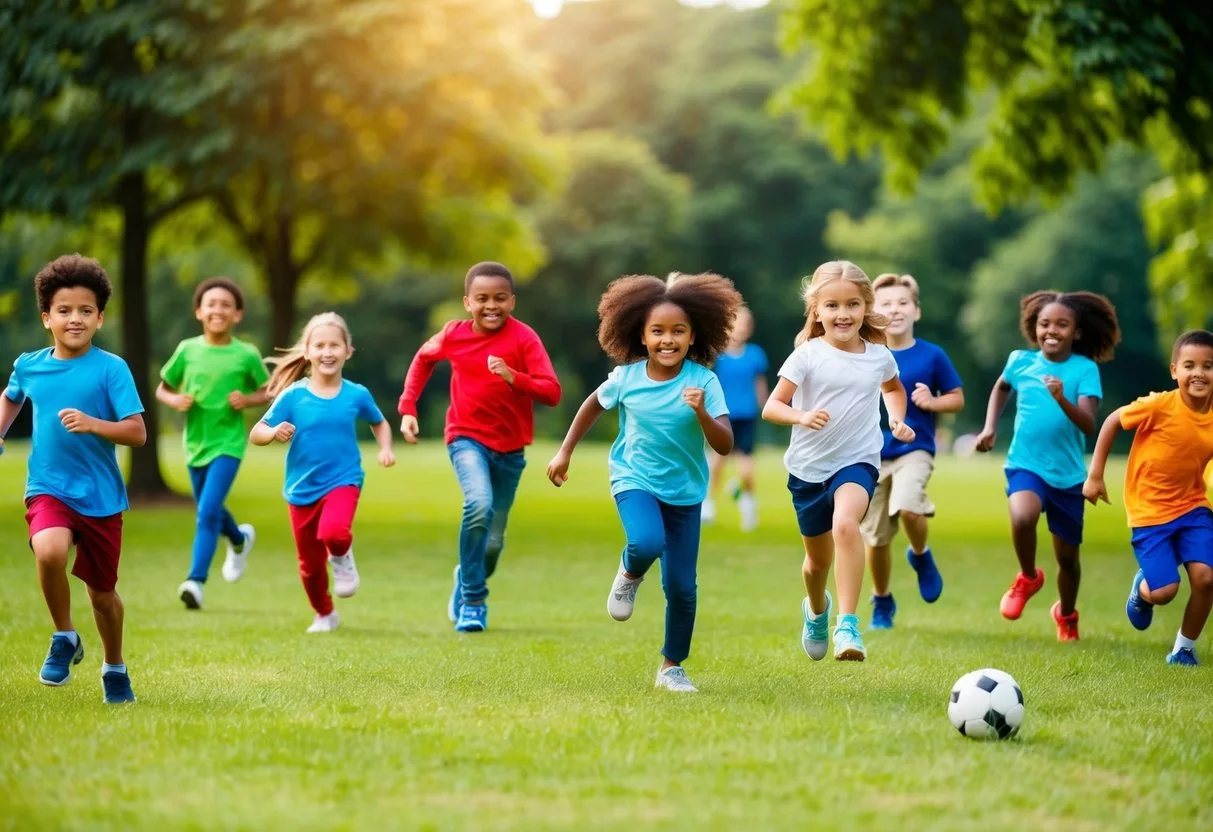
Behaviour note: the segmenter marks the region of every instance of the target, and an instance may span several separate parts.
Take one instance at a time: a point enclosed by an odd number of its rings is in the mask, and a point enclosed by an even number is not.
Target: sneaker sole
[[[40,674],[39,679],[40,683],[47,686],[57,687],[66,685],[70,681],[71,677],[70,672],[69,675],[59,682],[47,679]]]
[[[180,593],[179,597],[187,609],[192,610],[197,610],[201,608],[201,604],[198,602],[197,598],[190,593],[184,591]]]
[[[339,591],[334,588],[334,595],[341,598],[348,598],[353,597],[356,593],[358,588],[356,585],[354,588],[347,591]]]
[[[854,649],[847,649],[835,655],[835,659],[839,661],[852,661],[861,662],[866,659],[866,654],[860,650]]]
[[[486,627],[479,625],[470,625],[472,626],[458,627],[455,628],[456,632],[467,633],[476,633],[485,631]]]

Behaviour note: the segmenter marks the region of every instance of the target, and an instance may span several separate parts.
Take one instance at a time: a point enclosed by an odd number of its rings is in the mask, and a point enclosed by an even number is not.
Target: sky
[[[726,5],[741,9],[754,8],[765,5],[769,0],[680,0],[684,5],[693,6],[703,6]],[[553,17],[558,14],[564,2],[584,2],[584,0],[531,0],[532,5],[541,17]]]

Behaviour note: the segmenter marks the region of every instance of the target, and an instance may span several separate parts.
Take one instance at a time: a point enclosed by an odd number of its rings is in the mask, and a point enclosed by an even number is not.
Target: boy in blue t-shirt
[[[728,488],[738,502],[742,531],[749,532],[757,527],[758,516],[754,490],[753,453],[755,445],[755,431],[760,410],[769,395],[767,379],[768,358],[760,346],[748,343],[753,331],[753,318],[748,308],[743,306],[739,310],[730,334],[729,346],[717,358],[713,368],[723,391],[734,433],[734,447],[730,457],[737,457],[739,483]],[[716,515],[715,497],[719,495],[723,471],[728,457],[712,453],[710,465],[711,470],[709,494],[702,504],[702,521],[712,523]]]
[[[44,685],[59,686],[69,682],[71,667],[84,659],[83,644],[73,625],[66,565],[71,545],[77,549],[72,573],[87,585],[105,655],[102,670],[104,702],[114,704],[136,701],[122,656],[123,606],[116,590],[124,511],[130,507],[116,457],[115,443],[138,448],[147,440],[142,408],[130,370],[122,358],[94,347],[91,339],[102,324],[112,288],[106,272],[96,260],[73,253],[52,261],[35,276],[35,288],[43,324],[53,335],[55,346],[18,356],[0,404],[0,443],[28,398],[33,405],[33,433],[25,496],[31,548],[35,556],[40,586],[56,629],[39,678]]]
[[[900,523],[908,536],[907,559],[916,572],[920,594],[930,604],[942,593],[943,582],[927,542],[928,518],[934,516],[935,508],[925,491],[934,467],[936,414],[957,412],[964,408],[962,382],[943,348],[914,336],[914,325],[921,317],[918,282],[911,276],[885,273],[874,280],[875,311],[890,319],[885,333],[903,383],[909,395],[905,423],[914,430],[916,439],[909,443],[895,441],[886,427],[879,480],[861,529],[865,542],[874,588],[871,626],[875,629],[892,628],[896,605],[889,588],[891,566],[890,543]]]

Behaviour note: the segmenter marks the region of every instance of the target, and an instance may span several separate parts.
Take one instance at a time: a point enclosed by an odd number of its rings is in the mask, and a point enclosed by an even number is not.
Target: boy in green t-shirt
[[[186,459],[198,509],[190,572],[177,594],[188,609],[200,609],[203,599],[202,584],[206,582],[220,533],[230,541],[222,571],[226,581],[235,582],[242,576],[256,536],[252,524],[238,524],[224,505],[244,454],[247,434],[241,410],[267,403],[267,370],[256,346],[232,337],[232,330],[243,318],[244,299],[240,288],[228,278],[212,277],[200,283],[193,297],[195,315],[202,325],[203,335],[181,341],[162,370],[156,398],[164,404],[186,414],[184,436]]]

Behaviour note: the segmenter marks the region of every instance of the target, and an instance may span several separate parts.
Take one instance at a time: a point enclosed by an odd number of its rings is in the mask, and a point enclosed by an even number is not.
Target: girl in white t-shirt
[[[779,381],[763,409],[762,417],[772,423],[793,426],[790,444],[784,460],[789,473],[788,484],[806,552],[802,570],[807,597],[802,603],[802,645],[811,660],[822,660],[827,650],[832,599],[826,588],[830,566],[837,550],[836,589],[840,611],[834,633],[835,659],[862,661],[866,656],[856,613],[865,566],[864,547],[859,529],[878,479],[881,449],[880,400],[883,395],[892,435],[901,442],[913,441],[914,433],[904,422],[907,399],[893,355],[884,344],[886,319],[875,312],[871,281],[857,265],[848,261],[832,261],[819,266],[803,289],[807,320],[794,349],[779,371]]]

